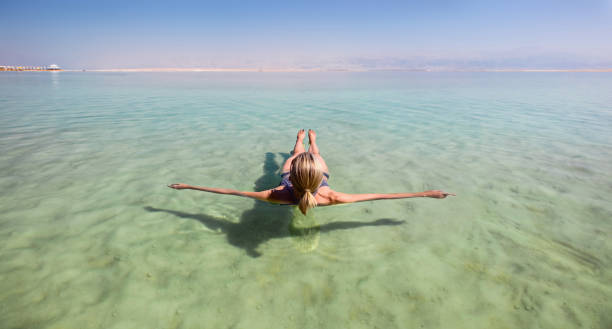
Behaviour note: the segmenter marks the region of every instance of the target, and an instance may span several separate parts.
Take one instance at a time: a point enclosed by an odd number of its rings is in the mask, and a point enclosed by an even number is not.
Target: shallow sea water
[[[3,72],[0,76],[0,317],[1,328],[552,328],[612,328],[612,174],[612,76],[608,73],[444,73],[392,72],[370,73],[151,73]],[[168,189],[165,185],[176,182],[248,190],[270,189],[279,183],[279,167],[292,148],[298,128],[316,129],[320,148],[331,170],[330,187],[343,192],[396,192],[441,189],[458,194],[453,198],[392,200],[317,208],[305,218],[292,208],[228,196]]]

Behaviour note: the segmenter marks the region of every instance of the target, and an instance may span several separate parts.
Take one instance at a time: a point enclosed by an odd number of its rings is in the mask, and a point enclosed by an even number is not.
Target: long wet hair
[[[290,177],[289,177],[294,188],[297,193],[299,201],[298,206],[301,212],[305,215],[309,209],[317,206],[317,202],[313,194],[319,187],[323,179],[323,171],[312,153],[304,152],[297,155],[291,162]]]

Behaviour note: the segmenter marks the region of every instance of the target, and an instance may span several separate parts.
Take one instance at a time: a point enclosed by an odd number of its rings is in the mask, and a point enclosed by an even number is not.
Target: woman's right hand
[[[179,190],[183,189],[187,189],[190,188],[190,185],[186,184],[179,183],[176,183],[168,185],[168,187]]]

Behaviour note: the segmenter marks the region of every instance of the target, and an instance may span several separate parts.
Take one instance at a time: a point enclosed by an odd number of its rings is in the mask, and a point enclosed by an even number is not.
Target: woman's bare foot
[[[296,155],[305,152],[303,142],[305,136],[305,132],[304,129],[300,129],[297,134],[296,142],[294,148],[292,152],[293,155]]]
[[[297,140],[303,140],[305,136],[305,132],[304,129],[300,129],[297,134]]]
[[[316,142],[316,134],[314,130],[309,129],[308,133],[309,139],[309,152],[315,154],[319,154],[319,150],[317,145]]]
[[[308,133],[310,144],[312,144],[316,143],[316,134],[314,130],[309,129],[308,132]]]

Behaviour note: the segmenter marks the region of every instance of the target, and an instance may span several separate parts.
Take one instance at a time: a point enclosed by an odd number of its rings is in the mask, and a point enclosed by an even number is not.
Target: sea
[[[109,328],[386,328],[612,328],[612,73],[576,72],[0,72],[0,328]],[[457,195],[443,199],[422,198],[376,201],[316,208],[304,216],[292,206],[270,204],[246,198],[167,188],[172,182],[257,192],[278,186],[280,169],[292,150],[298,129],[315,129],[320,150],[330,169],[330,188],[347,193],[397,193],[440,189]]]

